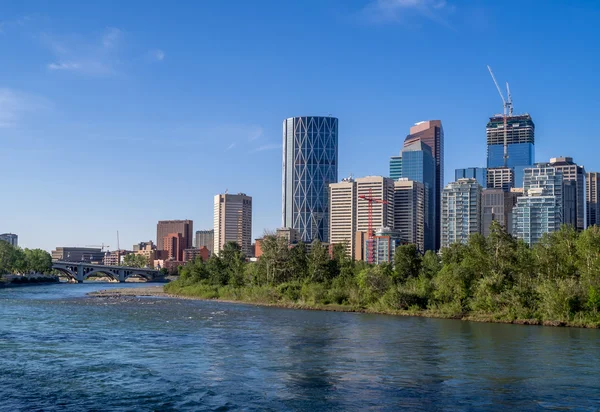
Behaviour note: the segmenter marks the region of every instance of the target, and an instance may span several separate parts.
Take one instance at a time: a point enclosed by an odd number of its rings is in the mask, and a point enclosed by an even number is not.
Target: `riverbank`
[[[364,308],[340,304],[314,304],[305,302],[301,303],[288,301],[270,302],[251,300],[238,300],[215,298],[168,293],[164,291],[164,286],[147,286],[149,287],[114,289],[102,290],[88,293],[89,297],[106,298],[158,297],[219,302],[291,309],[362,313],[398,316],[409,316],[444,319],[450,319],[474,322],[540,326],[565,327],[573,327],[598,329],[599,325],[594,323],[578,322],[553,321],[534,319],[501,319],[497,315],[481,314],[466,314],[456,315],[446,314],[430,310],[379,310],[371,308]]]

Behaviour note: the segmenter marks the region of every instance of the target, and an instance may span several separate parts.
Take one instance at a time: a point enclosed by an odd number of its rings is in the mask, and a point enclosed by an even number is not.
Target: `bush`
[[[302,286],[300,283],[294,282],[290,282],[288,283],[283,283],[278,286],[277,289],[279,293],[283,298],[292,302],[295,302],[299,300],[301,296]]]

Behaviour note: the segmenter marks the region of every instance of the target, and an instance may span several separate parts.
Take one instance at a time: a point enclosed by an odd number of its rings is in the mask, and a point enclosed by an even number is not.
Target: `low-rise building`
[[[186,262],[193,261],[200,257],[204,263],[206,261],[209,259],[210,255],[209,249],[205,246],[198,248],[185,249],[183,252],[183,261]]]
[[[51,252],[52,260],[58,261],[81,262],[88,263],[103,264],[105,253],[101,249],[97,248],[73,247],[58,247]]]

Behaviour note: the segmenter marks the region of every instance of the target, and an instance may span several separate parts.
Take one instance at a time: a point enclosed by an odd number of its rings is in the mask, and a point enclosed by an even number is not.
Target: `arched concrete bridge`
[[[71,280],[81,283],[90,276],[97,274],[101,274],[114,280],[120,282],[125,282],[129,277],[136,276],[142,277],[149,281],[156,280],[163,275],[157,270],[142,268],[98,265],[94,264],[62,261],[53,261],[52,268],[66,275]]]

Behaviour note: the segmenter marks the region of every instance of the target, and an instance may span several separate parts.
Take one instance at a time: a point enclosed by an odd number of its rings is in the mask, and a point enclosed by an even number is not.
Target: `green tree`
[[[403,282],[409,278],[418,277],[421,270],[422,258],[417,246],[413,244],[405,244],[396,248],[394,255],[394,271],[396,282]]]
[[[327,248],[317,239],[313,241],[308,259],[308,271],[309,277],[312,282],[322,282],[330,278],[329,265],[330,257]]]
[[[600,227],[595,225],[588,228],[580,234],[576,244],[577,254],[577,268],[583,285],[587,288],[592,287],[600,291]]]
[[[244,283],[244,274],[246,259],[244,254],[241,250],[241,247],[235,242],[227,242],[219,255],[221,259],[227,275],[224,279],[226,284],[232,285],[236,287],[241,287]]]
[[[439,256],[435,252],[428,250],[424,255],[422,259],[421,268],[421,274],[427,278],[427,279],[431,279],[436,276],[439,272],[441,268],[441,264]]]
[[[32,272],[46,274],[50,273],[52,270],[52,259],[51,255],[47,252],[41,249],[25,249],[24,252],[25,264],[27,272]]]
[[[130,253],[126,255],[125,255],[123,259],[123,265],[127,267],[142,268],[144,268],[148,266],[148,262],[147,258],[143,255],[134,253]]]
[[[300,242],[290,249],[289,253],[290,267],[290,271],[293,279],[303,281],[308,278],[309,269],[308,266],[308,256],[306,244]]]

